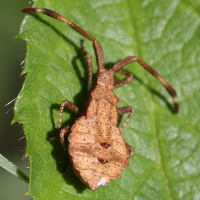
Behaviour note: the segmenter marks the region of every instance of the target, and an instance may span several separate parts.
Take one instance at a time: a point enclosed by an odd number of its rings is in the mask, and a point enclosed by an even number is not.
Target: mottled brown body
[[[120,177],[120,171],[124,168],[128,166],[127,157],[129,157],[125,142],[117,126],[118,119],[116,105],[120,102],[115,96],[112,90],[103,86],[99,86],[97,85],[91,94],[90,102],[85,115],[76,120],[75,124],[71,127],[71,132],[68,139],[69,141],[69,154],[73,169],[82,182],[88,186],[91,190],[95,190],[98,186],[103,184],[107,185],[111,179]],[[101,184],[101,180],[106,181]]]
[[[93,42],[94,49],[98,68],[95,87],[92,92],[82,111],[81,111],[72,103],[66,100],[61,103],[60,110],[58,128],[58,133],[48,138],[49,140],[59,134],[64,151],[68,160],[68,154],[74,171],[81,181],[92,190],[94,190],[101,185],[107,185],[111,179],[118,178],[122,169],[128,166],[127,158],[133,155],[133,148],[125,142],[120,132],[121,132],[132,116],[134,112],[133,108],[130,106],[119,108],[115,108],[119,103],[119,99],[113,94],[113,89],[121,86],[131,81],[133,77],[132,75],[126,72],[118,71],[123,67],[133,62],[137,62],[160,81],[173,98],[176,112],[178,112],[178,104],[175,91],[156,71],[140,59],[140,58],[133,56],[128,57],[116,63],[109,71],[104,68],[104,62],[102,50],[100,44],[90,35],[82,29],[72,22],[66,19],[57,13],[48,9],[26,8],[21,11],[26,13],[41,12],[49,16],[64,22],[76,31],[88,39]],[[64,109],[66,107],[79,115],[79,117],[76,121],[73,126],[68,125],[61,129],[62,116]],[[88,79],[88,89],[91,90],[92,84],[92,61],[90,55],[85,50],[84,44],[82,41],[82,50],[86,56]],[[119,129],[117,128],[118,120],[118,116],[129,112],[130,113]],[[127,77],[117,82],[114,79],[114,74],[117,72]],[[65,135],[71,131],[71,132],[68,138],[69,142],[68,150],[65,144]]]

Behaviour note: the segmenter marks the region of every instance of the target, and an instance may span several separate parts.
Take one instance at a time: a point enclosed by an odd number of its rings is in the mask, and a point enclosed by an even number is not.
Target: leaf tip
[[[12,120],[10,125],[13,125],[16,121],[14,117],[13,120]]]
[[[29,156],[29,154],[27,153],[23,156],[26,158],[30,157]]]
[[[26,70],[23,70],[20,75],[21,76],[25,75],[27,72]]]
[[[19,34],[17,34],[14,38],[14,40],[19,39]]]
[[[28,196],[29,195],[28,191],[26,192],[21,196]]]

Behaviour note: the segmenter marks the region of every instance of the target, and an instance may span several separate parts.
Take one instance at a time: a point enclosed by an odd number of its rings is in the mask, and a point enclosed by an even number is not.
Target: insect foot
[[[109,71],[104,68],[104,62],[102,50],[100,44],[90,35],[82,29],[72,22],[66,19],[57,13],[48,9],[26,8],[21,11],[27,13],[42,13],[66,23],[77,32],[89,40],[92,41],[96,57],[98,72],[96,76],[96,83],[94,88],[91,92],[89,97],[85,104],[84,108],[80,111],[74,104],[68,101],[63,101],[60,107],[60,111],[58,125],[58,133],[48,138],[49,140],[59,134],[62,145],[67,159],[69,158],[75,173],[86,186],[92,190],[94,190],[101,185],[107,185],[111,179],[119,178],[121,170],[127,167],[128,163],[127,159],[133,155],[133,148],[125,142],[120,132],[121,132],[132,116],[134,112],[133,108],[130,106],[120,108],[116,108],[120,101],[114,94],[113,89],[124,85],[132,80],[132,75],[128,73],[118,71],[123,67],[136,61],[150,73],[154,76],[161,82],[168,92],[173,98],[176,112],[178,112],[178,104],[175,91],[157,72],[139,58],[134,56],[128,57],[116,63]],[[80,116],[73,125],[68,125],[61,129],[62,115],[65,107],[78,114]],[[85,50],[84,44],[82,41],[82,50],[86,56],[89,90],[92,85],[92,63],[90,55]],[[120,128],[117,127],[118,121],[118,116],[126,113],[130,113],[126,119],[122,124]],[[114,75],[117,72],[126,76],[121,81],[115,82]],[[65,142],[65,136],[69,131],[70,133],[68,137],[69,145],[67,149]]]

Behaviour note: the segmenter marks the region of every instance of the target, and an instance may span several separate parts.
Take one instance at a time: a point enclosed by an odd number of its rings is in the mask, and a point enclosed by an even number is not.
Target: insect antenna
[[[177,99],[177,95],[175,91],[172,86],[167,83],[155,70],[139,58],[135,56],[130,56],[118,62],[113,66],[112,70],[115,72],[116,72],[122,68],[123,67],[127,65],[136,61],[150,73],[154,76],[160,81],[167,91],[173,98],[175,110],[176,113],[178,113],[179,107]]]
[[[72,22],[68,20],[62,16],[55,12],[51,10],[47,9],[30,8],[26,8],[22,10],[21,11],[21,12],[28,13],[43,13],[48,16],[59,20],[66,23],[72,28],[79,33],[88,39],[93,42],[93,45],[96,56],[97,63],[98,69],[98,71],[104,70],[104,62],[102,50],[100,44],[96,41],[97,40],[81,28]]]

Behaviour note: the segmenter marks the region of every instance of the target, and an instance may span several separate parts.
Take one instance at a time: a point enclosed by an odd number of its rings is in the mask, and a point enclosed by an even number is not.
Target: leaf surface
[[[62,0],[58,2],[51,0],[39,0],[35,2],[34,7],[41,8],[48,8],[55,11],[81,27],[97,39],[102,47],[107,68],[111,67],[117,61],[132,55],[138,56],[153,67],[156,71],[174,87],[177,92],[180,105],[180,114],[174,114],[172,99],[160,83],[136,63],[131,64],[122,70],[134,75],[133,81],[119,88],[115,89],[115,93],[121,102],[119,106],[133,106],[135,113],[131,120],[122,132],[123,137],[134,149],[134,155],[129,160],[129,167],[123,170],[120,178],[111,181],[108,186],[100,187],[94,192],[86,188],[75,175],[69,163],[65,173],[61,174],[65,159],[64,152],[58,137],[48,143],[45,138],[56,131],[60,105],[63,100],[69,100],[81,108],[87,97],[87,84],[86,61],[80,50],[80,40],[84,38],[65,24],[42,14],[36,14],[26,15],[21,27],[18,37],[27,40],[27,54],[23,73],[27,76],[15,103],[15,116],[13,122],[23,122],[27,140],[26,152],[30,157],[30,184],[28,193],[37,199],[104,199],[198,199],[200,195],[200,144],[200,116],[198,111],[200,107],[200,95],[199,91],[200,85],[200,72],[199,68],[200,58],[200,30],[199,26],[200,20],[199,13],[194,2],[187,0],[182,1],[174,0],[165,1],[141,0],[126,1],[120,0],[86,1],[80,0],[75,2]],[[66,109],[63,118],[63,125],[73,124],[77,116]],[[93,72],[96,73],[96,62],[91,41],[84,39],[86,48],[92,57],[93,63]],[[123,116],[119,121],[120,124],[127,116]],[[117,79],[124,78],[118,75]]]

